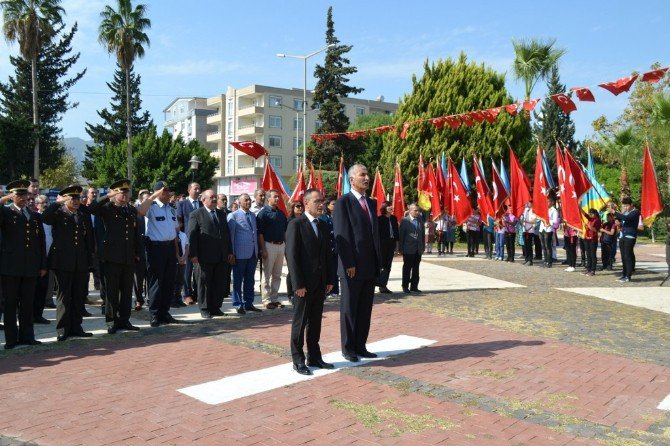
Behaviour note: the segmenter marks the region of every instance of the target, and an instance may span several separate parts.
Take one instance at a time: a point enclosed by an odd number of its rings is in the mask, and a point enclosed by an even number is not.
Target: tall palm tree
[[[33,113],[33,122],[35,135],[33,176],[39,179],[39,155],[40,151],[39,136],[38,93],[39,87],[37,77],[37,58],[41,48],[51,40],[55,33],[57,25],[62,23],[63,8],[59,6],[61,0],[1,0],[0,5],[3,10],[3,34],[8,43],[18,42],[21,56],[31,62],[31,74]]]
[[[529,101],[534,85],[541,79],[546,79],[549,74],[551,69],[566,52],[564,49],[560,49],[554,48],[555,39],[544,41],[536,39],[528,40],[512,40],[515,54],[515,58],[513,62],[513,74],[517,80],[523,80],[525,87],[525,99]]]
[[[621,167],[620,180],[620,188],[621,198],[630,197],[631,193],[628,176],[628,168],[631,164],[639,155],[639,142],[633,126],[628,126],[617,131],[610,137],[605,137],[604,142],[603,149],[610,161],[617,163]]]
[[[107,4],[101,14],[102,21],[99,27],[99,42],[105,47],[109,54],[115,54],[118,63],[125,72],[126,90],[127,138],[128,145],[127,162],[127,177],[132,180],[132,145],[131,140],[132,136],[131,115],[130,84],[130,70],[136,58],[142,58],[145,53],[144,46],[150,46],[150,41],[145,31],[151,27],[151,21],[145,17],[147,9],[146,5],[140,4],[133,8],[130,0],[117,0],[117,11]]]
[[[651,131],[655,133],[658,137],[659,142],[666,146],[666,168],[668,175],[668,190],[670,193],[670,147],[667,146],[670,141],[670,93],[659,93],[652,98],[654,99],[649,108],[651,119]]]

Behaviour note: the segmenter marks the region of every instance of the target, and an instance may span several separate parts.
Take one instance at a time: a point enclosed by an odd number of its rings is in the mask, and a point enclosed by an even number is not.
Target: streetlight
[[[296,156],[296,170],[300,163],[300,157],[299,150],[300,146],[299,141],[299,116],[300,110],[299,110],[287,105],[281,104],[280,107],[284,108],[284,107],[296,112]],[[305,131],[306,123],[303,118],[303,131]],[[303,148],[304,146],[304,140],[303,142]]]
[[[194,182],[194,179],[195,173],[199,168],[199,166],[201,163],[200,159],[195,155],[194,154],[190,160],[189,159],[190,167],[190,168],[192,172],[192,182]]]
[[[289,58],[300,59],[304,61],[304,78],[303,99],[302,103],[303,117],[303,170],[306,169],[306,147],[307,143],[306,134],[306,109],[307,103],[306,99],[307,85],[307,60],[313,56],[328,49],[337,46],[334,44],[330,44],[318,50],[312,52],[306,55],[290,55],[282,53],[278,53],[276,57],[285,58]]]

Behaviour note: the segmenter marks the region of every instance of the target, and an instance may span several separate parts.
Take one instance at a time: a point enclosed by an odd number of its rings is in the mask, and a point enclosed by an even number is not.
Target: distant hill
[[[72,152],[76,159],[78,163],[83,162],[87,145],[93,145],[93,140],[84,140],[78,137],[72,137],[70,138],[64,138],[63,142],[65,147]]]

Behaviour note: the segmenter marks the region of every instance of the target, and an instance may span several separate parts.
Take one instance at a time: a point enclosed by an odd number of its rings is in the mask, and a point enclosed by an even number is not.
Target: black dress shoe
[[[31,346],[41,345],[42,343],[43,342],[34,339],[32,340],[31,340],[23,342],[19,342],[19,344]]]
[[[384,286],[385,287],[380,287],[380,293],[385,294],[392,294],[392,291],[386,287]]]
[[[215,309],[210,312],[211,316],[213,316],[222,317],[226,315],[226,314],[219,309]]]
[[[171,308],[179,308],[188,306],[183,302],[181,301],[177,301],[171,304]]]
[[[241,308],[237,308],[236,311],[237,313],[242,315],[245,314],[246,314],[246,312],[244,308],[240,307]]]
[[[84,310],[86,309],[82,310],[81,315],[83,317],[88,317],[92,316],[92,314],[86,310]]]
[[[256,312],[262,312],[262,310],[252,305],[253,306],[245,307],[246,312],[247,311]]]
[[[150,326],[153,327],[157,327],[161,325],[161,321],[156,317],[152,317],[150,321]]]
[[[130,322],[126,322],[116,327],[119,329],[133,331],[138,331],[140,330],[139,327],[133,326]]]
[[[403,293],[408,294],[410,294],[410,290],[408,288],[404,287],[405,288],[402,288]]]
[[[16,347],[17,343],[13,342],[15,343],[7,343],[4,345],[4,349],[7,350],[8,350],[12,349]]]
[[[303,363],[293,363],[293,369],[298,373],[302,375],[312,375],[312,373],[310,369]]]
[[[210,319],[212,318],[212,314],[208,311],[201,311],[200,313],[202,318],[205,319]]]
[[[64,335],[59,335],[57,336],[57,340],[58,342],[62,342],[66,340],[67,340],[68,336]]]
[[[108,327],[107,332],[109,334],[115,334],[117,332],[117,328],[113,326],[112,327]]]
[[[92,337],[93,335],[93,333],[81,331],[82,332],[75,332],[70,334],[69,336],[72,337],[78,337],[85,338]]]
[[[40,316],[35,318],[34,319],[34,323],[39,324],[50,324],[50,321],[42,316]]]
[[[358,352],[358,356],[365,358],[374,358],[378,357],[378,355],[369,351],[365,350],[366,351]]]
[[[410,292],[413,294],[423,294],[423,292],[417,288],[418,289],[410,289]]]
[[[319,360],[314,360],[316,361],[308,360],[306,364],[310,367],[314,367],[322,369],[333,369],[335,368],[333,364],[329,363],[326,362],[321,359]]]
[[[45,305],[45,308],[51,309],[55,309],[56,307],[55,303],[52,300],[51,302],[47,302]]]
[[[163,317],[162,322],[166,323],[167,324],[180,324],[181,322],[168,313],[167,315]]]
[[[358,356],[354,355],[347,354],[343,354],[343,357],[347,360],[351,362],[359,362],[359,360]]]

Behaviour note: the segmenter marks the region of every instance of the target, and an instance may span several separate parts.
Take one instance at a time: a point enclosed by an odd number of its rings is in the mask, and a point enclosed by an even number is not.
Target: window
[[[276,169],[281,168],[282,161],[281,156],[269,156],[268,159],[268,161],[272,167]]]
[[[322,123],[322,122],[318,120],[316,120],[315,123],[315,131],[319,131],[320,127],[321,129]]]
[[[296,157],[294,156],[292,157],[293,161],[293,169],[297,171],[299,167],[300,163],[300,157]]]
[[[303,139],[301,138],[297,139],[296,137],[293,137],[293,149],[296,150],[302,145]]]
[[[232,136],[234,128],[234,124],[232,120],[229,120],[226,125],[226,131],[228,136]]]
[[[277,96],[271,95],[269,97],[269,106],[272,107],[281,107],[282,103],[282,99],[281,96]]]
[[[318,103],[314,103],[312,106],[313,109],[316,110],[320,110],[321,105]]]
[[[227,113],[230,117],[231,116],[233,115],[234,107],[234,102],[231,100],[230,99],[227,103]]]
[[[227,159],[226,162],[226,173],[232,175],[233,173],[233,159]]]
[[[302,111],[303,108],[302,107],[303,102],[302,99],[298,99],[294,98],[293,101],[293,107],[295,110]]]
[[[297,130],[303,130],[303,119],[301,118],[297,118],[299,119],[294,118],[293,121],[293,130],[299,129]]]
[[[269,118],[269,127],[272,128],[282,128],[282,117],[280,116],[276,116],[270,115]]]
[[[355,108],[356,114],[356,116],[361,116],[365,114],[365,109],[362,107],[357,107]]]
[[[271,135],[269,137],[269,147],[274,148],[281,148],[281,136]]]

